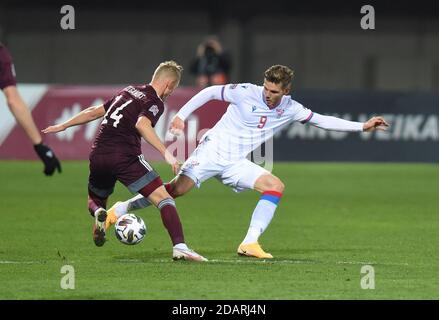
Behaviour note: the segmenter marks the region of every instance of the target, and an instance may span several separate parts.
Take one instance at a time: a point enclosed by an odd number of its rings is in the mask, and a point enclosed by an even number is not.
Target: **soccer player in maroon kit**
[[[31,113],[19,93],[16,87],[16,77],[15,70],[11,55],[5,46],[0,42],[0,88],[4,93],[10,110],[18,123],[23,129],[31,141],[34,146],[35,151],[44,164],[44,173],[49,176],[53,175],[56,169],[61,173],[61,166],[59,161],[52,150],[47,145],[43,144],[42,138],[33,120]]]
[[[208,261],[205,258],[188,248],[184,241],[183,229],[173,199],[166,190],[160,177],[145,159],[141,151],[141,136],[156,149],[157,149],[172,167],[174,174],[178,173],[180,165],[173,155],[167,150],[155,132],[153,128],[164,111],[164,101],[178,86],[183,68],[173,61],[168,61],[160,64],[155,71],[150,84],[138,86],[128,86],[102,105],[89,107],[63,123],[43,129],[43,133],[53,133],[62,131],[69,127],[82,124],[104,117],[98,134],[94,142],[90,156],[90,170],[88,190],[88,208],[95,220],[93,227],[93,238],[96,245],[101,247],[105,242],[105,222],[107,217],[106,206],[108,197],[112,194],[117,180],[126,186],[130,191],[139,193],[150,200],[160,211],[162,220],[172,240],[174,260],[182,259],[196,261]]]

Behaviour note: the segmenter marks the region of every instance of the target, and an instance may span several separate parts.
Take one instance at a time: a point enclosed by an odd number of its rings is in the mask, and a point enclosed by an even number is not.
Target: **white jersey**
[[[223,86],[221,93],[221,99],[230,102],[226,112],[215,126],[205,134],[204,139],[206,137],[216,145],[219,156],[227,160],[235,160],[244,158],[251,152],[258,147],[264,142],[269,139],[279,130],[288,123],[292,121],[307,122],[313,115],[312,111],[295,101],[289,96],[283,96],[279,104],[271,109],[265,102],[263,91],[263,87],[247,83],[244,84],[231,84]]]
[[[364,123],[345,120],[330,116],[321,115],[304,107],[289,96],[283,96],[278,105],[270,109],[265,102],[264,87],[246,83],[244,84],[231,84],[223,86],[212,86],[204,89],[191,98],[179,111],[176,116],[184,121],[193,112],[211,100],[221,100],[231,102],[227,110],[218,123],[203,136],[198,146],[182,166],[180,173],[192,179],[198,188],[206,180],[214,176],[220,179],[224,184],[232,186],[236,192],[254,188],[257,179],[268,171],[246,159],[246,156],[290,122],[297,121],[304,123],[309,123],[320,128],[327,130],[359,132],[363,130]]]
[[[308,122],[313,125],[326,130],[359,132],[363,130],[363,123],[346,120],[334,117],[321,115],[308,109],[285,94],[277,106],[270,108],[265,102],[264,91],[263,87],[248,83],[243,84],[230,84],[223,86],[213,86],[203,89],[182,107],[177,114],[180,119],[184,120],[194,111],[209,101],[216,99],[231,102],[227,110],[218,123],[203,136],[200,143],[212,141],[208,143],[211,147],[209,152],[215,152],[217,157],[227,160],[235,161],[242,159],[290,122],[297,121],[304,123]]]

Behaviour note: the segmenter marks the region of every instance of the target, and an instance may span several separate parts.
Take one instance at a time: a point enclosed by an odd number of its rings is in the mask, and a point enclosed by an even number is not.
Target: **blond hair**
[[[155,80],[160,79],[164,77],[169,77],[173,78],[179,82],[183,71],[183,67],[171,59],[170,61],[166,61],[161,63],[160,64],[156,69],[153,75],[152,80]]]
[[[271,82],[277,84],[281,83],[283,88],[285,88],[291,84],[294,75],[294,71],[288,67],[287,66],[279,65],[273,65],[264,72],[264,76],[266,81]]]

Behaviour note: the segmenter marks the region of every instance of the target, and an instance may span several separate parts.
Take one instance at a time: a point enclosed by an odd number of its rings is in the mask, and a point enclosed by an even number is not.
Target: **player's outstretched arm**
[[[190,99],[178,112],[171,122],[169,130],[173,135],[178,135],[184,130],[185,126],[184,122],[189,116],[193,112],[208,102],[212,100],[222,100],[222,91],[224,87],[223,85],[214,85],[206,88],[202,90]]]
[[[381,130],[384,131],[388,129],[389,125],[385,120],[383,117],[379,116],[375,117],[373,117],[363,124],[363,131],[369,132],[377,130]]]
[[[167,163],[171,165],[174,174],[177,174],[180,168],[180,164],[174,156],[167,150],[165,146],[157,135],[151,124],[151,120],[144,116],[140,116],[135,126],[138,131],[145,141],[152,145],[155,149],[159,151],[166,161]]]
[[[79,113],[68,120],[60,124],[50,126],[42,130],[43,133],[54,133],[63,131],[68,128],[72,126],[80,125],[94,120],[99,118],[105,115],[105,110],[102,104],[98,106],[93,106],[83,110]]]
[[[385,121],[383,117],[374,117],[370,119],[366,122],[359,122],[351,121],[331,116],[322,115],[314,112],[309,122],[310,124],[323,129],[333,131],[339,131],[360,132],[364,131],[368,132],[376,130],[387,130],[389,124]]]
[[[194,96],[178,111],[177,115],[181,120],[185,121],[190,114],[208,102],[212,100],[221,100],[221,93],[224,86],[222,85],[211,86],[206,88],[202,90]]]

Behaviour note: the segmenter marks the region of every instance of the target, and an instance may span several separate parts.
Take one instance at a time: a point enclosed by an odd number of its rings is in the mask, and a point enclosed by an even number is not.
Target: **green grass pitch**
[[[245,235],[252,212],[259,196],[255,191],[237,194],[214,179],[204,183],[202,187],[177,200],[177,205],[183,224],[187,243],[211,260],[206,263],[172,262],[171,243],[155,208],[136,211],[146,221],[148,233],[143,242],[135,246],[127,246],[117,242],[112,229],[108,234],[109,241],[101,248],[95,247],[91,238],[92,220],[88,213],[86,199],[88,172],[88,162],[63,162],[63,174],[49,178],[44,176],[40,162],[23,162],[1,161],[0,166],[1,221],[0,226],[0,299],[271,299],[439,299],[439,166],[426,164],[275,163],[274,173],[286,183],[286,190],[271,225],[260,239],[262,246],[276,258],[264,261],[236,256],[236,248]],[[61,266],[69,264],[75,269],[75,290],[61,289]],[[375,272],[375,289],[362,289],[360,285],[363,265],[372,265]],[[131,194],[119,183],[109,203],[128,198]],[[156,163],[156,169],[166,181],[171,177],[170,167]]]

